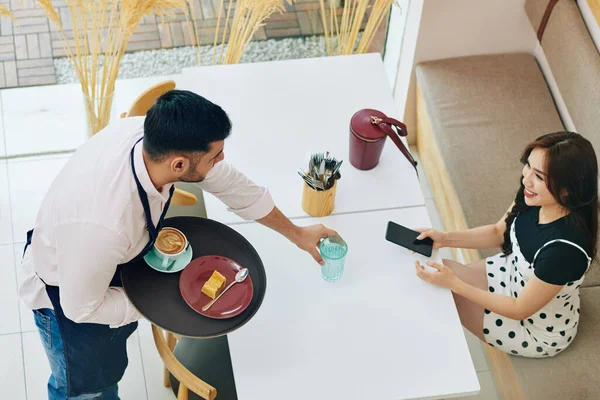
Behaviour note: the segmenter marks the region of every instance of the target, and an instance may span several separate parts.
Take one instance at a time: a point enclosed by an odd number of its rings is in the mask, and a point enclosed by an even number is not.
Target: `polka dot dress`
[[[545,306],[537,313],[522,321],[510,319],[485,309],[484,317],[484,335],[488,344],[512,355],[536,358],[550,357],[558,354],[569,346],[577,332],[580,307],[579,289],[584,277],[576,281],[570,282]],[[509,255],[499,254],[486,259],[488,290],[494,293],[517,298],[534,273],[533,264],[541,249],[553,242],[560,241],[578,247],[590,259],[583,249],[574,243],[560,239],[551,241],[547,243],[537,251],[531,264],[527,262],[521,253],[515,232],[515,224],[513,220],[510,233],[514,251]]]

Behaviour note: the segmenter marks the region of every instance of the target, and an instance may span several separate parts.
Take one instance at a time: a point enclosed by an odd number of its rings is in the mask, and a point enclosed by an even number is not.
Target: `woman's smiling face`
[[[550,206],[557,205],[557,201],[547,188],[546,183],[547,174],[545,170],[545,162],[546,150],[539,148],[534,148],[530,154],[527,161],[524,166],[522,172],[523,178],[522,182],[525,187],[524,196],[525,194],[525,203],[529,206]]]

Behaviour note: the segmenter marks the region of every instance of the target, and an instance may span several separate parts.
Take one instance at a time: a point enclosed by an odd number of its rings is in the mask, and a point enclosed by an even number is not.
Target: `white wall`
[[[504,53],[509,52],[532,52],[537,42],[536,36],[524,9],[525,0],[425,0],[416,56],[416,62],[444,58],[480,54]]]
[[[390,86],[394,91],[397,78],[402,50],[406,21],[410,3],[410,0],[398,0],[391,6],[391,11],[385,47],[384,65]]]
[[[407,15],[405,22],[401,48],[402,51],[399,57],[398,70],[395,79],[395,83],[391,85],[399,114],[398,118],[404,120],[405,107],[408,96],[409,89],[416,53],[424,3],[424,0],[410,0],[408,9],[404,11]],[[392,32],[392,25],[398,21],[391,20],[389,32]],[[413,130],[408,125],[409,134],[409,142],[412,136],[410,134]],[[386,53],[385,58],[392,56]],[[388,42],[393,39],[388,36]]]
[[[400,59],[394,94],[399,113],[408,127],[409,134],[415,131],[415,81],[413,71],[416,64],[428,60],[480,54],[491,54],[511,52],[524,52],[533,53],[538,42],[534,31],[525,12],[524,6],[525,0],[411,0],[402,46],[402,53]]]

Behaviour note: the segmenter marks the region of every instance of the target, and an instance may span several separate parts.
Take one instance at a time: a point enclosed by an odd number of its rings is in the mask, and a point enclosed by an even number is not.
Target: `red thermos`
[[[361,170],[369,170],[375,167],[379,162],[381,154],[385,144],[386,136],[389,136],[396,145],[412,165],[416,167],[417,163],[404,145],[399,136],[407,136],[407,131],[406,126],[401,122],[392,118],[388,118],[385,114],[379,111],[371,109],[363,109],[354,114],[350,123],[350,163],[355,167]],[[392,127],[396,127],[395,131]]]

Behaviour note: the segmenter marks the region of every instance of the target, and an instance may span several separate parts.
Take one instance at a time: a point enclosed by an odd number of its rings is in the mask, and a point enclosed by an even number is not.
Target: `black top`
[[[538,224],[540,207],[530,207],[520,213],[515,221],[515,231],[521,252],[527,261],[531,263],[536,252],[546,243],[552,240],[559,239],[567,240],[580,246],[587,252],[589,251],[589,242],[585,230],[579,227],[568,224],[564,217],[547,224]],[[588,260],[582,251],[573,245],[562,242],[556,242],[547,246],[539,253],[533,266],[535,275],[540,279],[550,284],[563,285],[580,279],[584,274],[588,265]]]
[[[124,288],[131,302],[144,317],[154,324],[173,333],[193,338],[208,338],[222,336],[239,328],[252,318],[259,309],[266,291],[266,273],[260,257],[253,247],[243,236],[233,229],[216,221],[197,217],[175,217],[164,220],[164,227],[176,227],[185,234],[192,248],[194,258],[207,255],[219,255],[230,258],[249,270],[253,285],[253,296],[247,309],[237,316],[227,319],[212,319],[199,314],[186,304],[180,292],[179,279],[182,272],[170,273],[158,272],[147,265],[143,259],[123,265],[121,269],[121,275]]]

